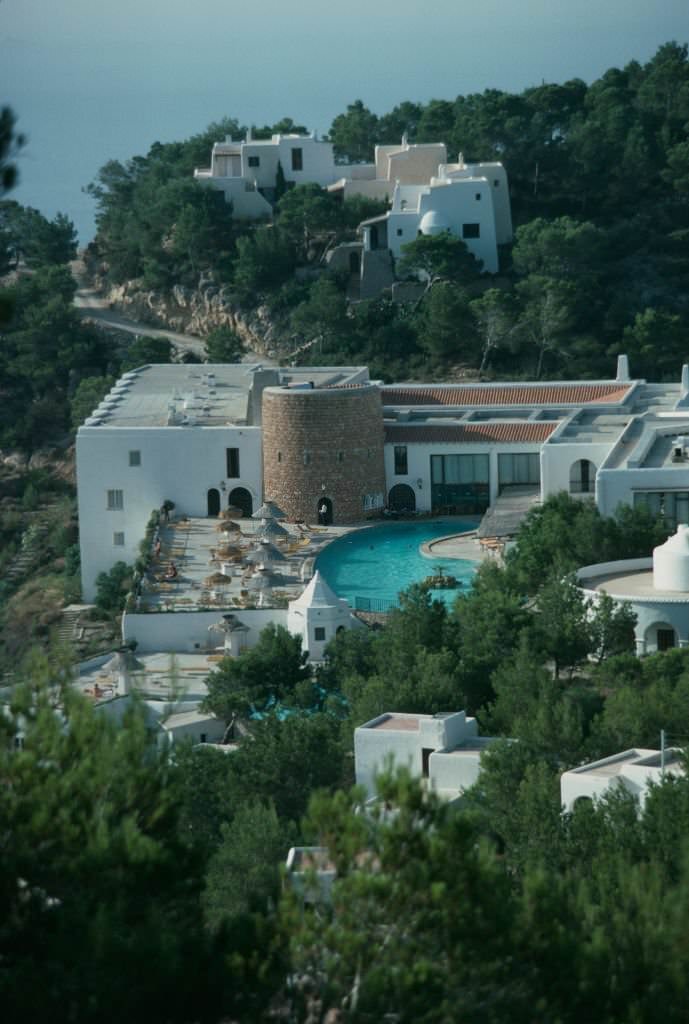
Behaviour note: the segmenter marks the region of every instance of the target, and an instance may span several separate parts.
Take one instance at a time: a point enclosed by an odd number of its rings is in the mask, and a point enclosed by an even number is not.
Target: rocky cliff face
[[[131,318],[156,326],[166,327],[173,331],[206,337],[215,328],[226,326],[235,331],[249,349],[267,355],[289,344],[287,330],[274,322],[266,305],[250,311],[241,311],[231,302],[228,289],[201,278],[197,287],[193,289],[176,284],[170,292],[162,292],[146,289],[138,278],[102,291],[110,306]]]

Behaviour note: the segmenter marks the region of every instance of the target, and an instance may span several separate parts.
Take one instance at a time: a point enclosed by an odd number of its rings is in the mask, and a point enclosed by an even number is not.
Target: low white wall
[[[408,731],[380,730],[360,727],[355,730],[354,738],[355,754],[355,775],[357,784],[365,787],[368,796],[375,795],[375,776],[386,767],[386,759],[392,757],[395,768],[406,766],[414,776],[420,776],[422,769],[420,735],[418,731]]]
[[[151,613],[124,613],[122,621],[123,643],[137,642],[137,652],[148,653],[164,651],[175,652],[190,652],[207,649],[212,646],[222,646],[224,637],[220,631],[209,632],[208,627],[213,624],[219,622],[226,608],[213,611],[186,611]],[[287,627],[287,609],[238,609],[234,612],[250,630],[244,635],[244,646],[249,648],[254,646],[262,629],[271,623]]]
[[[598,577],[617,573],[646,571],[652,569],[653,563],[653,558],[640,558],[636,559],[617,560],[610,562],[585,566],[577,571],[577,580],[585,589],[585,584]]]
[[[429,764],[429,775],[432,788],[439,790],[462,790],[471,786],[477,781],[480,769],[481,751],[468,751],[460,753],[437,751],[430,755]]]

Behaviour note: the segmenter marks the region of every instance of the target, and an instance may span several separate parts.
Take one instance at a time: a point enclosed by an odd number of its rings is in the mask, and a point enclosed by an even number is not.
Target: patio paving
[[[143,582],[138,610],[162,611],[252,607],[258,602],[261,589],[260,580],[254,576],[256,566],[247,564],[244,559],[224,562],[216,556],[226,535],[226,544],[237,547],[245,556],[258,539],[261,522],[249,519],[237,520],[242,534],[231,533],[227,535],[218,530],[221,519],[190,518],[177,520],[162,526],[160,531],[161,551],[149,569]],[[277,606],[300,595],[310,576],[308,560],[313,560],[322,547],[348,529],[340,527],[314,528],[305,532],[293,524],[283,524],[289,536],[277,544],[287,560],[276,564],[273,582],[263,602],[264,607]],[[178,573],[175,579],[164,579],[172,561]],[[217,573],[217,583],[209,583],[208,578]]]

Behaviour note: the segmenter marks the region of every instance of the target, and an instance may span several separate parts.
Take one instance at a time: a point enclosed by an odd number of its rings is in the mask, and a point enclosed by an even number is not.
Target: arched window
[[[590,460],[582,459],[573,463],[570,470],[570,493],[574,494],[585,493],[593,493],[595,489],[595,483],[596,467]]]
[[[677,644],[677,635],[672,625],[665,622],[654,622],[645,630],[646,651],[652,653],[654,650],[660,652],[674,648]]]
[[[220,494],[218,488],[210,488],[207,492],[207,513],[208,517],[215,517],[219,515],[220,509]]]

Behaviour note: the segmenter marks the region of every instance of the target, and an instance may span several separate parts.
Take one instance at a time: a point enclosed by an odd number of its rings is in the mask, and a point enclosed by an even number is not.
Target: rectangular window
[[[395,475],[408,475],[407,446],[394,446],[394,471]]]
[[[489,458],[487,454],[447,454],[449,455],[431,455],[431,493],[433,510],[442,513],[477,514],[485,511],[489,502]]]
[[[397,236],[400,237],[403,235],[403,229],[399,228],[397,228],[396,231]]]
[[[277,462],[280,463],[281,463],[282,459],[282,453],[283,452],[279,451],[277,453]]]
[[[499,187],[499,183],[500,185],[499,179],[494,179],[493,183],[495,188]]]
[[[260,166],[260,156],[248,156],[248,167],[256,168]]]
[[[480,201],[482,198],[482,194],[480,193],[476,193],[475,195],[475,199],[476,201]]]
[[[462,237],[471,239],[480,237],[480,225],[477,223],[466,223],[462,225]]]
[[[291,153],[291,166],[293,171],[303,171],[303,152],[302,148],[292,148]]]
[[[113,532],[113,546],[124,546],[125,540],[125,536],[124,532]]]
[[[239,448],[226,448],[226,476],[229,478],[240,478],[240,471]]]
[[[326,637],[326,632],[325,627],[315,627],[314,632],[314,637],[315,641],[320,642],[325,641]]]
[[[665,492],[654,491],[650,492],[635,492],[634,497],[634,507],[645,507],[652,516],[662,518],[669,527],[675,529],[678,524],[689,521],[689,492],[683,491],[671,491]]]
[[[498,455],[498,471],[499,491],[502,491],[505,487],[513,485],[540,485],[540,458],[538,453],[506,453]]]
[[[106,506],[107,510],[123,510],[123,491],[118,489],[116,490],[107,490],[107,502]]]
[[[141,465],[141,454],[139,450],[129,450],[129,467],[137,467]]]

